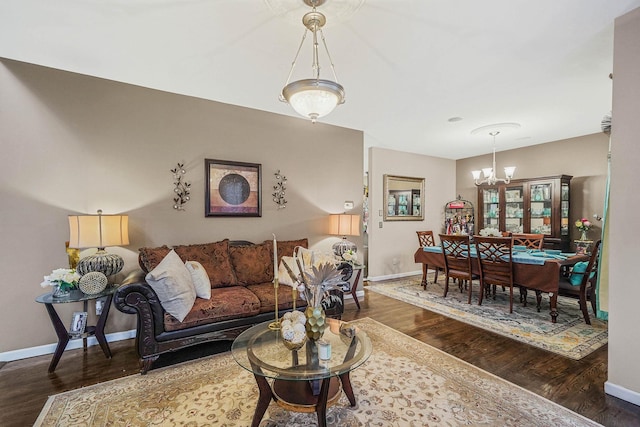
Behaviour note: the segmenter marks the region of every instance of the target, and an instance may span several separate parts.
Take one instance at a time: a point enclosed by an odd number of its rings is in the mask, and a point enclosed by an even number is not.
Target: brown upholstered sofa
[[[243,241],[225,240],[212,243],[169,247],[143,248],[139,249],[139,263],[142,271],[118,289],[114,297],[114,304],[122,313],[137,314],[136,347],[142,363],[141,372],[145,374],[160,354],[211,341],[232,340],[248,327],[275,318],[273,244],[271,240],[259,244]],[[165,311],[156,293],[145,279],[145,274],[154,269],[172,249],[177,253],[183,262],[196,261],[202,264],[208,275],[211,286],[211,299],[197,298],[187,316],[181,321]],[[283,313],[293,308],[292,287],[281,285],[278,292],[278,310]],[[308,247],[307,239],[277,242],[278,264],[281,256],[291,256],[296,246]],[[340,316],[342,312],[342,303],[328,310],[329,315]],[[305,307],[305,301],[298,299],[296,307]]]

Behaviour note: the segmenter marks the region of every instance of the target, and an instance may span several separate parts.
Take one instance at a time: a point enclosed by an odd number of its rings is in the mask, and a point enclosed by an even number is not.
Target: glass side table
[[[353,408],[356,404],[356,398],[349,377],[350,372],[363,364],[372,353],[372,343],[364,330],[339,320],[327,318],[328,326],[322,337],[323,345],[330,347],[329,354],[319,352],[318,342],[308,340],[304,346],[297,350],[290,350],[283,343],[281,331],[269,329],[269,322],[256,325],[241,333],[232,344],[231,353],[238,364],[253,374],[259,390],[259,396],[251,426],[258,427],[271,401],[274,400],[283,409],[296,412],[317,413],[318,427],[326,427],[326,419],[327,407],[337,402],[343,390]]]
[[[108,359],[111,358],[111,352],[104,334],[104,329],[113,297],[118,287],[117,285],[111,285],[101,292],[97,294],[89,295],[84,293],[78,289],[73,290],[68,296],[58,298],[54,298],[51,292],[39,296],[34,300],[39,303],[44,304],[58,338],[58,343],[52,359],[48,369],[49,373],[53,373],[70,339],[83,339],[83,347],[85,352],[87,349],[87,338],[90,336],[95,336],[105,355]],[[86,326],[84,333],[78,335],[70,334],[54,308],[54,304],[59,304],[83,302],[84,311],[88,312],[88,301],[106,297],[106,301],[102,309],[101,313],[95,326]]]

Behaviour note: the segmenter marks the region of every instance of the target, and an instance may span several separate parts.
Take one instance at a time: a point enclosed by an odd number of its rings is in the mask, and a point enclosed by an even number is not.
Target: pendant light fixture
[[[302,116],[311,119],[313,124],[320,118],[332,112],[336,106],[345,103],[345,90],[337,81],[334,65],[331,59],[322,29],[326,22],[325,15],[317,11],[316,7],[321,6],[327,0],[303,0],[306,5],[310,6],[312,10],[304,15],[302,19],[305,30],[299,47],[291,67],[287,81],[279,97],[281,101],[289,103],[296,112]],[[313,60],[312,65],[313,78],[306,79],[290,82],[291,77],[308,32],[312,33],[312,56]],[[335,81],[320,78],[318,35],[321,40],[329,60]]]
[[[497,178],[496,173],[496,161],[495,157],[496,147],[495,140],[500,131],[495,130],[488,133],[493,137],[493,149],[492,168],[483,168],[482,171],[476,170],[471,172],[473,176],[475,185],[478,186],[483,184],[494,185],[499,182],[502,182],[508,184],[513,177],[516,167],[512,166],[506,167],[504,168],[505,178]],[[485,179],[480,180],[481,172]]]

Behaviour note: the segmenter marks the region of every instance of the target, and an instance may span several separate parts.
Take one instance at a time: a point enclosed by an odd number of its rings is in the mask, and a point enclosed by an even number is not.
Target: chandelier
[[[499,182],[509,183],[513,177],[516,167],[512,166],[506,167],[504,169],[505,175],[505,179],[497,178],[496,173],[496,168],[495,151],[496,153],[495,140],[496,136],[501,132],[497,131],[493,131],[488,133],[493,137],[493,160],[491,168],[483,168],[482,171],[476,170],[471,172],[473,176],[475,185],[478,186],[483,184],[494,185]],[[484,179],[480,181],[481,173],[484,177]]]
[[[326,22],[325,15],[317,11],[316,7],[322,5],[326,0],[302,0],[313,9],[304,15],[302,19],[305,29],[301,42],[292,64],[287,81],[279,97],[281,101],[289,103],[296,112],[302,116],[310,119],[314,124],[317,119],[330,113],[339,105],[345,103],[345,90],[337,81],[334,65],[330,56],[322,29]],[[308,32],[311,32],[313,38],[312,51],[313,60],[312,65],[313,78],[289,82]],[[318,35],[319,35],[329,60],[335,81],[320,79],[320,67],[318,57]]]

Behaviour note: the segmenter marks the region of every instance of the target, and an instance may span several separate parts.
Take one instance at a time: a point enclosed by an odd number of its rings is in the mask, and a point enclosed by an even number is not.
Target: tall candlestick
[[[275,312],[275,321],[269,324],[269,329],[274,330],[279,330],[281,326],[280,323],[278,311],[278,288],[279,286],[278,269],[277,243],[275,234],[271,234],[273,235],[273,245],[274,267],[274,290],[275,294],[274,298]]]
[[[277,242],[275,234],[271,234],[273,235],[273,244],[274,264],[274,283],[277,283],[278,273],[278,263],[277,246]]]

